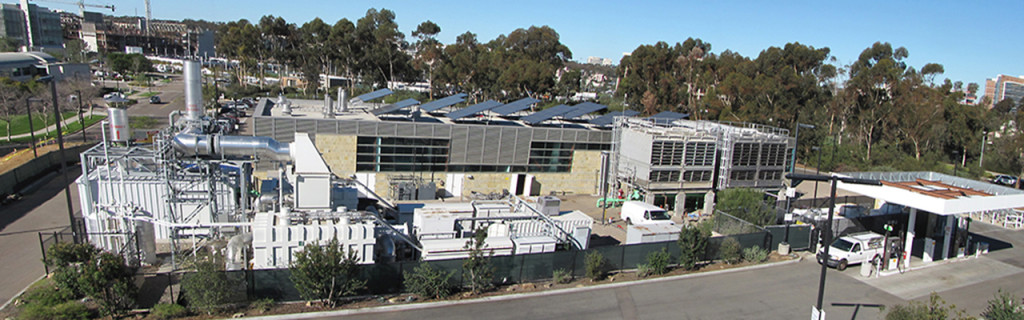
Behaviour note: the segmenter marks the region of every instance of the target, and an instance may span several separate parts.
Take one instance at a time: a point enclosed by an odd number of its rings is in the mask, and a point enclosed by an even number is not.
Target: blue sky
[[[330,25],[344,17],[356,22],[370,8],[386,8],[395,12],[400,29],[411,39],[411,32],[421,21],[432,20],[443,29],[438,39],[449,44],[461,33],[472,31],[482,43],[519,28],[546,24],[559,32],[562,42],[572,50],[574,60],[585,61],[588,56],[611,57],[617,64],[623,52],[630,52],[639,45],[663,41],[673,44],[692,37],[711,42],[714,54],[728,49],[754,59],[764,48],[798,42],[816,47],[828,47],[841,65],[853,62],[862,50],[879,40],[909,49],[909,64],[917,68],[931,62],[943,64],[946,72],[942,77],[983,86],[985,79],[1001,74],[1024,76],[1024,1],[874,1],[630,1],[516,1],[457,1],[435,0],[401,1],[324,1],[302,0],[280,1],[254,0],[151,0],[153,19],[201,19],[217,21],[231,21],[243,18],[255,21],[267,14],[284,17],[288,22],[301,24],[318,16]],[[117,8],[115,15],[145,15],[144,0],[86,0],[93,3],[114,4]],[[78,12],[76,6],[39,2],[41,6]]]

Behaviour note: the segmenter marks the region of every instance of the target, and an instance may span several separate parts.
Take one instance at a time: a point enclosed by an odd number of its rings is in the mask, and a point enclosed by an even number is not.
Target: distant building
[[[2,4],[0,19],[0,35],[8,38],[17,40],[22,45],[36,48],[57,49],[63,48],[63,30],[61,26],[61,15],[44,7],[40,7],[33,4],[28,4],[26,0],[22,0],[21,5],[9,4]],[[32,25],[31,32],[26,32],[26,27]],[[29,23],[25,23],[27,16]]]
[[[613,64],[612,60],[608,58],[604,58],[591,56],[587,58],[587,63],[590,64],[609,66]]]
[[[7,77],[17,81],[24,81],[30,79],[35,76],[42,76],[51,75],[58,79],[70,78],[86,80],[91,80],[91,74],[88,64],[66,63],[59,63],[57,59],[50,55],[42,52],[17,52],[15,53],[0,53],[0,77]]]
[[[143,51],[142,47],[132,46],[126,46],[125,49],[125,53],[128,54],[141,54],[144,52]]]
[[[1015,103],[1020,103],[1022,98],[1024,98],[1024,76],[1018,77],[1003,75],[999,75],[995,78],[989,79],[986,80],[985,96],[991,97],[990,105],[986,106],[990,109],[994,107],[999,102],[1005,99],[1010,99]]]

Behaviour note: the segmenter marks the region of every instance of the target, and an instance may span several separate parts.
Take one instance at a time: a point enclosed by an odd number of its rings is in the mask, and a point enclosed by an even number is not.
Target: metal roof
[[[611,125],[614,121],[615,117],[623,116],[630,117],[638,115],[639,113],[638,111],[630,110],[620,111],[611,112],[602,116],[596,118],[589,121],[589,123],[596,125],[602,126]]]
[[[880,180],[884,183],[880,186],[863,185],[846,183],[841,181],[837,184],[838,188],[888,202],[929,212],[939,215],[949,215],[996,210],[1007,210],[1024,207],[1024,192],[1015,189],[963,178],[932,172],[845,172],[836,175],[864,179]]]
[[[371,111],[372,114],[378,116],[384,114],[391,113],[408,107],[419,104],[419,101],[410,98],[402,101],[397,102],[393,104],[384,106],[380,108]]]
[[[355,98],[365,102],[393,94],[393,92],[389,89],[385,88],[361,95],[360,95]]]
[[[540,100],[532,98],[527,97],[504,105],[493,109],[491,111],[499,114],[500,115],[504,116],[523,110],[527,108],[531,105],[540,102]]]
[[[492,100],[488,100],[483,102],[461,109],[448,113],[447,117],[454,120],[460,119],[464,117],[470,116],[503,105],[496,101]]]
[[[575,110],[572,106],[564,105],[559,105],[539,111],[530,115],[521,118],[525,123],[532,124],[536,124],[550,119],[556,116],[562,115]]]
[[[450,96],[440,99],[425,103],[420,105],[420,109],[427,112],[431,112],[439,109],[459,103],[464,101],[464,98],[468,95],[463,93]]]
[[[16,68],[42,64],[55,63],[59,61],[49,54],[41,52],[11,52],[9,53],[0,53],[0,67],[7,68]]]
[[[607,109],[607,106],[591,102],[585,102],[575,105],[575,109],[561,116],[565,119],[573,119],[594,112],[602,110]]]

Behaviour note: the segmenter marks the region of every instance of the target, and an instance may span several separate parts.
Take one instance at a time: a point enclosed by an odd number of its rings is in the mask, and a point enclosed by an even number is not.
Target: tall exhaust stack
[[[185,92],[185,105],[186,110],[185,117],[188,121],[199,121],[203,115],[202,95],[201,76],[201,64],[197,61],[185,61],[184,66]]]
[[[338,102],[340,105],[340,112],[343,113],[347,113],[348,111],[348,101],[347,92],[340,87],[338,89]]]

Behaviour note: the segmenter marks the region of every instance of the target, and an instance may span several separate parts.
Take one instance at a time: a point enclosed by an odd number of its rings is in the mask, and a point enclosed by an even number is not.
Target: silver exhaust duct
[[[184,61],[184,68],[185,90],[185,119],[189,121],[197,121],[201,119],[203,115],[202,92],[201,80],[202,76],[201,69],[201,64],[197,61]]]
[[[255,156],[262,159],[291,160],[290,148],[289,144],[282,144],[269,137],[237,136],[214,135],[200,134],[196,128],[188,131],[184,131],[175,135],[172,141],[173,148],[178,152],[187,156],[206,156],[210,157],[221,156],[225,157],[240,156]]]

